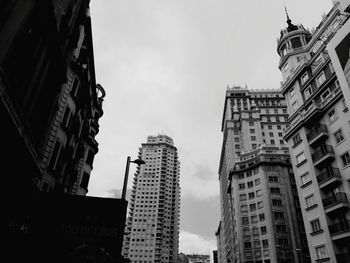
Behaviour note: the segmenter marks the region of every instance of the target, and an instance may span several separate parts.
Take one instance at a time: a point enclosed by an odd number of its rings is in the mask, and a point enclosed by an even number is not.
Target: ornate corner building
[[[99,130],[99,118],[103,115],[102,104],[105,92],[101,85],[96,84],[91,25],[89,10],[89,0],[46,1],[42,0],[5,0],[0,2],[0,97],[1,133],[5,143],[3,144],[2,169],[7,172],[5,183],[10,195],[25,197],[29,196],[38,190],[47,192],[55,191],[67,194],[85,195],[88,190],[88,185],[95,154],[99,151],[95,137]]]
[[[301,25],[294,25],[289,17],[287,17],[287,28],[283,29],[277,44],[277,50],[280,57],[279,68],[282,72],[283,80],[281,89],[286,101],[289,113],[289,125],[284,131],[284,139],[288,142],[307,238],[312,262],[350,262],[350,189],[349,185],[350,175],[350,115],[348,107],[350,99],[349,94],[349,83],[338,81],[345,79],[344,76],[335,71],[334,62],[330,55],[332,50],[329,44],[340,32],[345,30],[350,31],[349,16],[349,1],[333,1],[333,7],[328,13],[323,15],[322,20],[316,29],[309,31]],[[344,45],[347,49],[342,54],[338,53],[338,59],[349,58],[350,38]]]

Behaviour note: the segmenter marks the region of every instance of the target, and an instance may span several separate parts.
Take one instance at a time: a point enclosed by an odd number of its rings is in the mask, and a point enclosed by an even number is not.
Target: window
[[[241,212],[247,212],[248,210],[248,206],[246,205],[241,205]]]
[[[335,138],[337,143],[339,143],[344,140],[344,137],[341,129],[339,130],[335,133],[334,134]]]
[[[260,201],[256,204],[258,204],[258,208],[260,209],[263,208],[263,203],[264,202]]]
[[[235,149],[240,149],[240,145],[236,144],[235,147]]]
[[[303,84],[309,79],[308,72],[306,72],[302,75],[301,79],[301,83]]]
[[[250,129],[250,133],[255,133],[255,129]]]
[[[269,176],[268,179],[269,177],[269,182],[278,182],[278,177],[276,176]]]
[[[251,122],[250,120],[249,125],[250,126],[254,126],[254,122]]]
[[[274,206],[278,206],[278,207],[282,206],[282,200],[280,199],[272,199],[272,205]]]
[[[248,188],[254,187],[253,186],[253,181],[249,181],[247,184]]]
[[[237,137],[235,138],[234,139],[235,142],[239,142],[239,138]]]
[[[305,100],[307,100],[313,93],[313,91],[311,85],[310,85],[305,89],[304,94]]]
[[[266,226],[262,226],[261,228],[260,226],[261,234],[266,234],[267,230],[266,231]]]
[[[277,219],[284,219],[284,212],[274,212],[274,218]]]
[[[241,218],[242,220],[243,225],[244,224],[248,224],[249,222],[249,221],[248,217],[243,217]]]
[[[290,68],[288,63],[287,62],[284,66],[284,71],[286,71]]]
[[[254,216],[251,216],[251,222],[254,223],[258,222],[258,219],[256,215],[252,215]]]
[[[320,54],[314,61],[312,64],[312,71],[314,71],[322,64],[323,60],[322,56]]]
[[[258,179],[255,179],[255,183],[256,187],[258,185],[260,185],[260,178],[256,178]]]
[[[273,132],[269,132],[269,136],[272,137],[273,137]]]
[[[271,194],[280,194],[280,188],[275,187],[271,187],[270,190]]]
[[[295,101],[292,103],[292,107],[293,111],[296,111],[299,107],[298,103],[299,102]]]
[[[252,230],[254,231],[252,231],[254,236],[260,235],[259,234],[259,229],[256,227],[255,226]],[[255,244],[254,246],[256,246]],[[260,242],[259,241],[259,243],[260,243]]]
[[[324,101],[328,99],[331,95],[330,91],[331,90],[327,89],[321,94],[321,100]]]
[[[250,204],[249,207],[250,207],[250,211],[255,211],[256,209],[256,204]]]
[[[270,140],[271,145],[272,144],[275,144],[275,141],[274,140]]]
[[[257,144],[252,144],[252,149],[256,149],[257,148]]]
[[[302,185],[304,185],[311,181],[311,179],[309,174],[308,172],[300,176],[301,184]]]
[[[260,189],[256,191],[256,196],[259,197],[262,195],[262,190]]]
[[[332,109],[328,114],[329,119],[331,123],[335,121],[338,117],[336,113],[335,109]]]
[[[322,231],[319,219],[316,219],[310,222],[312,230],[312,233],[314,233]]]
[[[295,94],[295,90],[293,86],[290,90],[290,95],[292,98]]]
[[[286,233],[287,232],[287,228],[286,225],[276,225],[276,229],[277,233]]]
[[[350,157],[349,152],[344,153],[346,154],[341,155],[341,157],[344,167],[350,165]]]
[[[278,133],[278,136],[282,137],[284,135],[282,133]]]
[[[299,133],[297,134],[293,137],[293,145],[296,145],[302,141],[302,140]]]
[[[244,247],[247,248],[251,248],[251,242],[244,242]]]
[[[296,159],[297,165],[300,165],[306,161],[306,158],[304,152],[300,153],[300,154],[296,156]]]
[[[256,136],[251,136],[251,140],[254,141],[256,141]]]
[[[348,109],[345,99],[342,99],[343,111],[346,112],[348,111]]]
[[[316,255],[318,260],[327,258],[329,257],[325,245],[320,246],[315,248],[316,250]]]
[[[249,199],[251,199],[255,198],[255,193],[253,192],[249,193],[248,192]]]
[[[58,160],[58,158],[61,146],[61,142],[57,139],[53,150],[51,156],[49,164],[49,167],[47,167],[51,170],[55,170]]]
[[[84,172],[83,175],[80,186],[84,189],[87,189],[88,184],[90,176],[91,175],[86,172]]]
[[[243,183],[241,184],[239,184],[239,189],[241,190],[245,189],[245,184]]]
[[[242,201],[247,200],[247,198],[246,194],[240,194],[240,200]]]
[[[268,241],[269,240],[266,239],[262,240],[262,243],[263,247],[267,247],[268,245]]]
[[[305,198],[306,208],[310,208],[314,206],[315,204],[315,202],[314,195],[312,194],[306,197]]]
[[[272,129],[272,125],[268,125],[268,129]]]
[[[322,72],[317,76],[316,80],[317,86],[320,87],[326,80],[326,78],[324,72]]]
[[[264,221],[265,220],[265,216],[263,212],[262,214],[259,214],[259,219],[260,221]]]

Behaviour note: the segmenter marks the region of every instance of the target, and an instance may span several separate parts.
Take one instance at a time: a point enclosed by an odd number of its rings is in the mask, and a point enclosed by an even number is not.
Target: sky
[[[99,143],[99,151],[95,157],[89,185],[89,196],[110,197],[120,198],[124,177],[127,155],[136,160],[141,143],[145,143],[149,135],[165,134],[172,137],[178,150],[180,165],[181,203],[179,252],[188,253],[212,254],[216,247],[215,233],[220,219],[220,209],[218,171],[222,140],[221,124],[226,88],[235,85],[246,86],[250,89],[280,89],[281,74],[278,68],[277,39],[280,34],[280,30],[286,27],[286,16],[282,0],[252,0],[248,1],[222,0],[92,0],[90,6],[95,60],[96,80],[107,90],[103,106],[104,114],[100,120],[100,131],[96,138]],[[322,13],[328,13],[332,6],[332,0],[284,0],[293,23],[301,24],[310,29],[320,24]],[[131,188],[135,165],[131,164],[128,188]]]

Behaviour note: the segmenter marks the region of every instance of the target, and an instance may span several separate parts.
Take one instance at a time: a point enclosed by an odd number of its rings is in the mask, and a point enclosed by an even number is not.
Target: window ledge
[[[317,259],[316,258],[316,262],[326,262],[330,260],[330,259],[328,256],[327,258]]]
[[[309,211],[317,207],[318,205],[319,204],[315,204],[309,207],[305,208],[306,211]]]
[[[304,160],[296,165],[296,167],[300,167],[301,166],[307,162],[307,159]]]
[[[313,236],[320,234],[324,232],[323,229],[320,229],[320,230],[313,232],[309,233]]]
[[[311,184],[312,184],[312,180],[309,181],[300,186],[302,188],[304,188]]]
[[[292,146],[293,149],[300,144],[302,144],[300,143],[304,140],[301,140],[299,141]]]

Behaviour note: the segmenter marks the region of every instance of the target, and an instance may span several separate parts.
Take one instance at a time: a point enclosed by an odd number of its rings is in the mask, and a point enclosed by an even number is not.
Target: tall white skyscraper
[[[179,165],[177,149],[174,145],[172,138],[165,135],[159,135],[157,136],[148,136],[147,143],[143,143],[139,151],[139,157],[145,161],[144,165],[138,166],[134,177],[128,217],[124,236],[123,253],[124,257],[129,258],[131,262],[156,263],[173,263],[177,262],[179,230],[180,193],[179,180]]]

